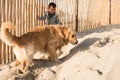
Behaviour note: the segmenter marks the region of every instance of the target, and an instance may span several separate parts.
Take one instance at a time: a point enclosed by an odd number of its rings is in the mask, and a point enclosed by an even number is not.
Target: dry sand
[[[69,44],[61,49],[65,53],[58,58],[62,61],[59,63],[41,60],[36,60],[33,62],[35,62],[33,66],[31,66],[28,73],[23,75],[22,75],[16,71],[17,69],[17,67],[12,67],[14,63],[15,62],[9,63],[11,64],[1,65],[0,68],[0,80],[120,80],[120,38],[120,25],[110,25],[103,27],[92,30],[85,31],[77,34],[77,37],[79,42],[77,45],[73,45]],[[40,55],[37,54],[37,57],[35,55],[34,58],[41,58],[40,57]]]

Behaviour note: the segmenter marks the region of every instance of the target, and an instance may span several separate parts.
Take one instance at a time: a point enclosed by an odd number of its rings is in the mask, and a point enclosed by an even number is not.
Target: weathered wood
[[[74,11],[75,10],[74,12],[76,13],[74,13],[75,17],[74,16],[75,20],[74,18],[75,23],[74,21],[75,29],[75,31],[78,32],[78,2],[79,4],[78,0],[75,0],[75,5],[76,3],[75,7]]]
[[[92,29],[100,26],[101,25],[105,25],[109,24],[109,0],[79,0],[79,6],[78,10],[79,8],[78,13],[79,14],[78,17],[80,21],[79,20],[78,27],[79,25],[78,31],[83,31],[88,29]]]
[[[120,24],[120,0],[111,0],[111,24]]]

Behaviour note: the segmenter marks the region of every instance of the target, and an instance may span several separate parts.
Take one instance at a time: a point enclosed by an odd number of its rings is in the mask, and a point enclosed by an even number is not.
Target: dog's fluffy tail
[[[4,22],[1,27],[1,31],[0,36],[2,41],[6,43],[6,44],[10,46],[14,46],[15,44],[15,40],[16,42],[17,37],[13,35],[9,32],[9,29],[15,29],[15,25],[13,23],[9,22]]]

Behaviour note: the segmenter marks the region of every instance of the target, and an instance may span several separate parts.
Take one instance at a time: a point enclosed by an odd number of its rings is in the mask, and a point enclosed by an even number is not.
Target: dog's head
[[[63,31],[65,38],[66,41],[72,43],[73,44],[77,44],[78,42],[76,36],[76,32],[70,28],[64,27],[63,26]]]

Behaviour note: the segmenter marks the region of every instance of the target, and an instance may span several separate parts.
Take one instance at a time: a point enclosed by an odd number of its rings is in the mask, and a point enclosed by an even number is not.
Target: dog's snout
[[[74,45],[78,43],[78,41],[76,40],[73,42],[71,43]]]
[[[79,42],[76,40],[75,44],[77,44]]]

